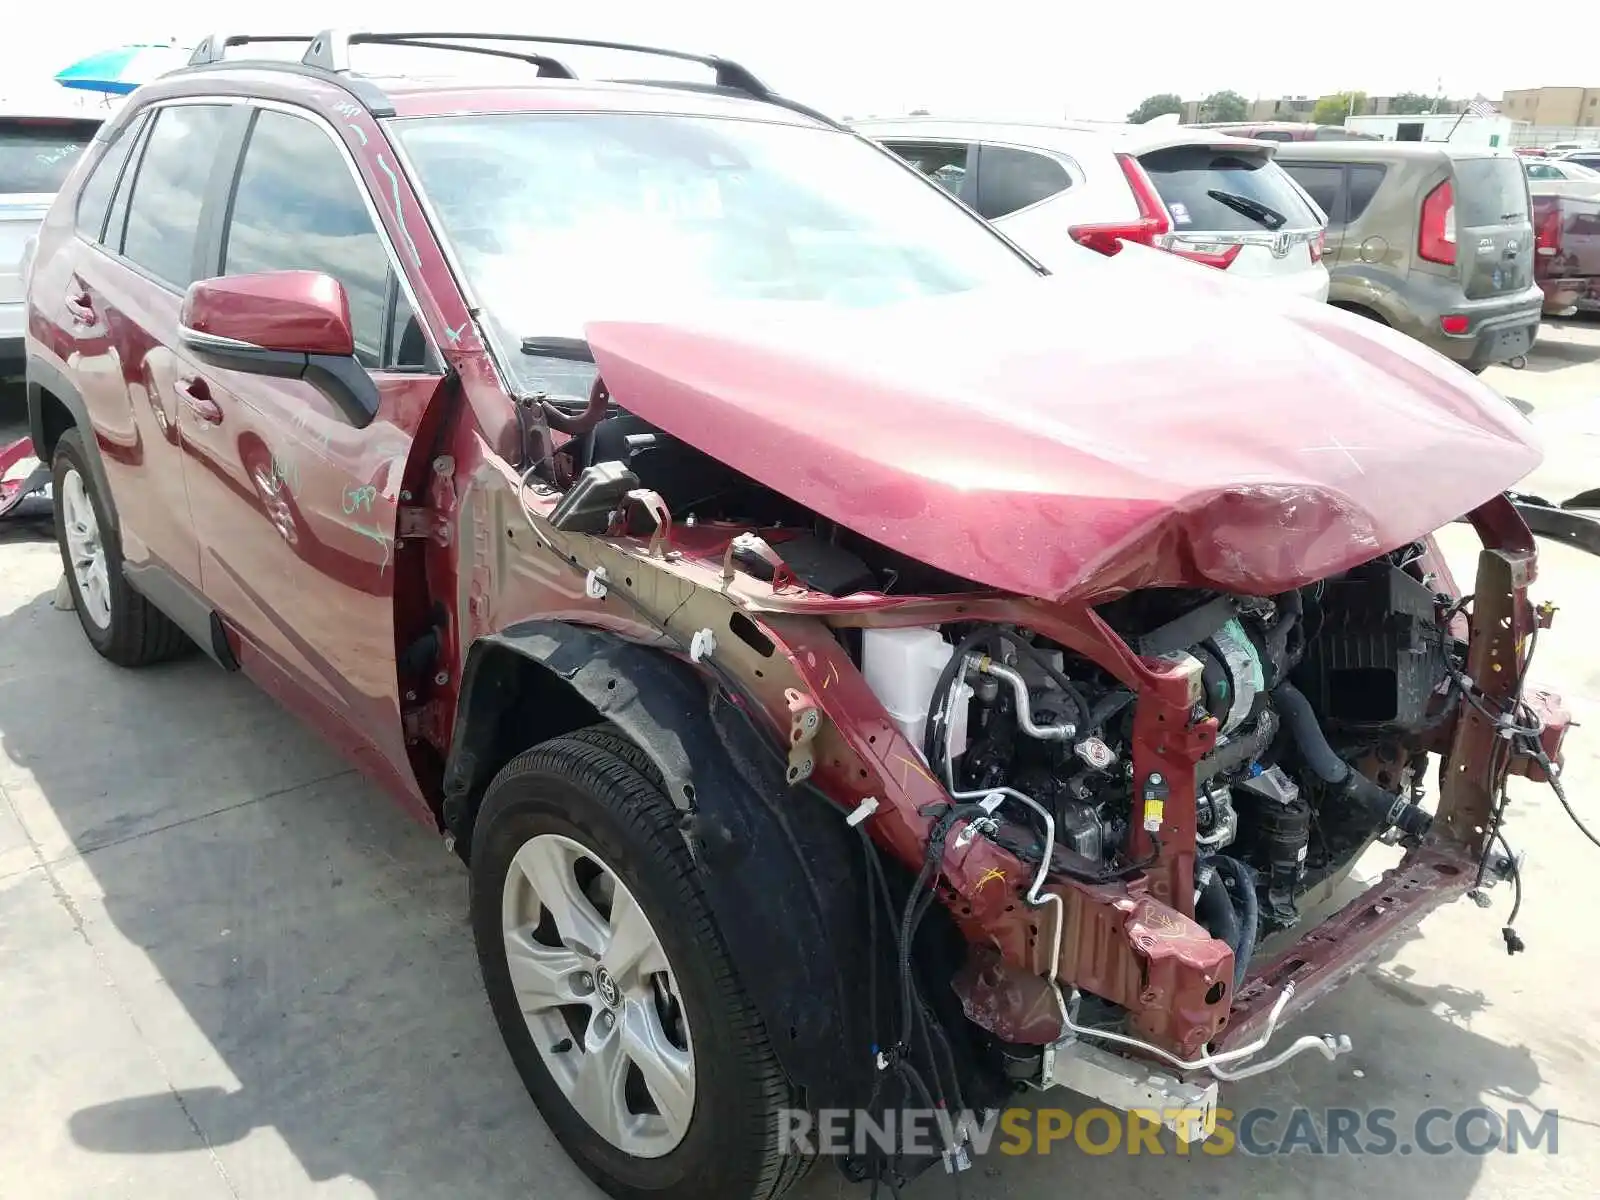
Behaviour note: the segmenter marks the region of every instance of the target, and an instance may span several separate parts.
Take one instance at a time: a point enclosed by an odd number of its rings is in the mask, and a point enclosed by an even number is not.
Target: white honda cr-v
[[[854,122],[854,128],[884,145],[958,196],[1047,266],[1063,266],[1084,249],[1115,254],[1124,241],[1158,247],[1188,259],[1319,301],[1327,298],[1329,277],[1321,260],[1325,215],[1274,160],[1274,143],[1241,139],[1212,130],[1160,122],[1143,125],[980,122],[931,117]]]

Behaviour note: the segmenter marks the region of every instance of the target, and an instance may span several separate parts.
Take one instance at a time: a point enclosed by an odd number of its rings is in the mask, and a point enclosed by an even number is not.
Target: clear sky
[[[605,0],[557,12],[555,6],[484,0],[272,0],[259,32],[309,32],[319,27],[508,29],[656,43],[737,57],[774,87],[836,114],[901,113],[917,106],[956,114],[1119,118],[1150,92],[1174,91],[1190,99],[1227,87],[1251,97],[1322,93],[1353,88],[1376,94],[1408,90],[1496,98],[1507,88],[1547,85],[1600,86],[1600,5],[1591,0],[1549,0],[1519,9],[1496,8],[1484,0],[1414,0],[1253,7],[1143,0],[1135,3],[887,2],[828,0],[782,4],[696,0]],[[83,0],[64,6],[18,2],[7,15],[0,50],[0,94],[37,90],[55,70],[84,55],[129,41],[177,39],[191,45],[235,6],[164,0]],[[22,14],[61,13],[59,22]],[[536,8],[553,13],[549,18],[525,15]]]

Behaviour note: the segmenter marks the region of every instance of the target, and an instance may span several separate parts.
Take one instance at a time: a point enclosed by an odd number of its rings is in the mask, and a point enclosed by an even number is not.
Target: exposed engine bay
[[[1451,599],[1433,592],[1417,563],[1423,548],[1413,545],[1310,587],[1266,599],[1177,590],[1136,592],[1101,608],[1101,616],[1139,655],[1180,665],[1193,679],[1191,722],[1216,721],[1216,746],[1198,763],[1194,917],[1234,951],[1236,988],[1259,941],[1300,921],[1297,900],[1308,888],[1348,867],[1374,839],[1414,841],[1427,833],[1433,819],[1423,808],[1427,734],[1462,668],[1466,646],[1450,635]],[[983,625],[863,631],[865,679],[955,797],[1016,794],[1034,801],[1053,823],[1054,870],[1088,883],[1136,876],[1155,856],[1165,790],[1159,774],[1136,780],[1131,750],[1135,695],[1103,668],[1017,628]],[[1016,848],[1036,863],[1038,846]]]
[[[819,942],[841,947],[840,976],[861,970],[838,1023],[863,1022],[844,1046],[871,1045],[872,1073],[858,1081],[869,1105],[1000,1097],[1016,1084],[1068,1088],[1119,1107],[1156,1105],[1191,1142],[1212,1132],[1218,1084],[1275,1069],[1305,1050],[1332,1058],[1351,1049],[1348,1037],[1306,1035],[1270,1053],[1278,1024],[1342,981],[1373,950],[1451,898],[1521,876],[1499,830],[1509,773],[1551,781],[1569,719],[1556,698],[1523,692],[1534,639],[1551,614],[1526,600],[1533,556],[1498,498],[1470,514],[1484,544],[1474,596],[1462,596],[1431,538],[1327,573],[1263,574],[1260,594],[1217,585],[1106,587],[1073,601],[1008,594],[822,516],[625,412],[614,412],[597,382],[580,429],[548,461],[560,487],[520,494],[523,514],[559,560],[586,567],[584,594],[648,622],[740,700],[727,711],[767,713],[787,790],[824,803],[865,854],[865,908]],[[1403,847],[1401,864],[1333,911],[1325,903],[1374,841]],[[1442,761],[1437,805],[1424,787],[1434,755]],[[827,853],[804,849],[806,887]],[[960,1139],[946,1141],[946,1169],[960,1169]],[[1508,952],[1522,949],[1510,922],[1502,929]],[[861,1179],[890,1169],[865,1162]]]

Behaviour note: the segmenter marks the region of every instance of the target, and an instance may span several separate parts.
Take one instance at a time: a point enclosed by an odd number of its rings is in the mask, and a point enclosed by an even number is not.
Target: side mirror
[[[342,283],[327,274],[308,271],[279,271],[226,276],[195,282],[187,289],[180,312],[179,340],[188,351],[210,366],[249,374],[302,379],[319,389],[358,429],[371,423],[379,408],[379,394],[375,383],[356,359],[348,300]]]

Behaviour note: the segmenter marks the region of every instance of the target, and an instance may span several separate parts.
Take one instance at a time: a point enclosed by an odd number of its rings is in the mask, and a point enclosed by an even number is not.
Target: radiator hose
[[[1275,706],[1308,768],[1322,781],[1368,812],[1385,827],[1393,825],[1406,835],[1419,838],[1427,834],[1432,825],[1433,817],[1419,807],[1382,788],[1355,769],[1335,752],[1324,735],[1309,700],[1291,683],[1284,681],[1271,690]]]

